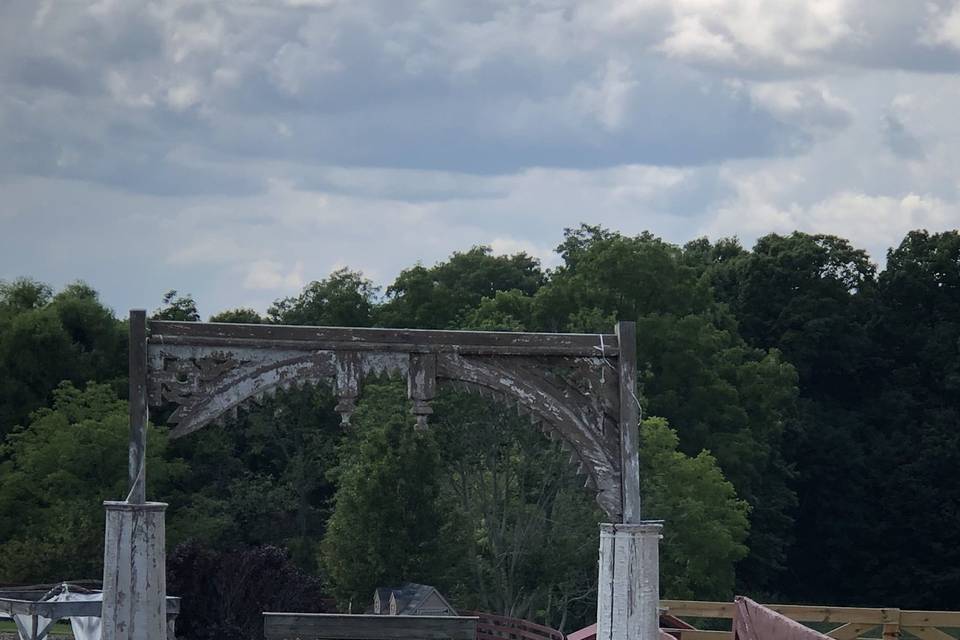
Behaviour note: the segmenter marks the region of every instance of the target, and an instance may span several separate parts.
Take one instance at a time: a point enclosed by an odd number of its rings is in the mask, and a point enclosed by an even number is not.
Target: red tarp
[[[735,613],[733,622],[734,640],[833,640],[827,636],[809,628],[747,598],[739,596],[735,600]]]

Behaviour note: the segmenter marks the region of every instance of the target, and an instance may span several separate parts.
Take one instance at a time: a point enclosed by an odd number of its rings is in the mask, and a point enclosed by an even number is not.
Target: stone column
[[[138,504],[108,501],[104,503],[106,510],[106,523],[103,584],[102,640],[161,640],[167,637],[165,563],[165,503],[150,502]]]
[[[596,640],[657,640],[659,636],[659,567],[658,548],[663,523],[656,521],[649,521],[636,524],[600,524],[600,540],[597,627]]]

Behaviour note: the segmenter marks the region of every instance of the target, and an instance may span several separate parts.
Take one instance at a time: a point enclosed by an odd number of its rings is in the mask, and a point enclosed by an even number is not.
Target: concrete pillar
[[[167,637],[165,563],[165,503],[150,502],[139,504],[109,501],[104,503],[106,510],[106,527],[104,561],[102,624],[102,640],[162,640]]]
[[[659,636],[659,561],[658,552],[662,526],[661,522],[648,521],[637,524],[600,524],[600,537],[598,599],[596,640],[657,640]]]

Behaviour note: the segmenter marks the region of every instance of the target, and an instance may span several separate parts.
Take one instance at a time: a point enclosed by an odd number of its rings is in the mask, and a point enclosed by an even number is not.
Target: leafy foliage
[[[644,420],[641,430],[641,489],[645,512],[652,518],[662,519],[667,523],[661,548],[662,592],[666,598],[728,600],[732,595],[735,563],[747,556],[748,550],[745,543],[749,526],[747,503],[738,498],[733,485],[725,479],[715,458],[708,451],[702,451],[694,457],[689,457],[678,451],[679,437],[662,418]]]
[[[680,248],[647,233],[631,237],[587,224],[565,232],[556,269],[545,273],[529,255],[497,256],[478,246],[432,266],[406,269],[384,295],[361,274],[343,269],[274,304],[265,316],[246,308],[213,315],[218,322],[607,332],[617,318],[637,320],[642,410],[643,512],[667,520],[662,555],[664,592],[676,597],[725,598],[735,589],[757,596],[838,604],[949,608],[960,595],[960,540],[955,520],[960,494],[950,479],[960,460],[960,233],[910,232],[880,270],[843,238],[798,233],[766,236],[747,250],[734,239],[697,239]],[[474,397],[445,393],[437,401],[430,431],[416,433],[400,386],[368,380],[352,430],[343,433],[329,389],[313,386],[281,392],[228,422],[168,444],[162,427],[149,431],[149,494],[170,502],[168,540],[192,540],[178,569],[184,596],[214,585],[234,603],[257,601],[256,584],[233,584],[247,567],[266,576],[291,575],[288,563],[320,579],[356,611],[367,604],[373,587],[408,580],[432,582],[463,604],[526,616],[569,630],[592,619],[598,509],[557,447],[516,417]],[[23,278],[0,286],[0,577],[27,582],[99,575],[102,546],[102,500],[124,496],[126,480],[126,326],[81,282],[56,293],[44,283]],[[154,318],[198,321],[194,299],[170,291]],[[203,619],[224,637],[251,637],[242,616],[223,609]],[[191,561],[212,577],[190,583]],[[281,552],[246,550],[276,544]]]
[[[104,528],[103,500],[121,500],[127,493],[127,447],[128,429],[127,406],[108,385],[90,384],[82,391],[66,381],[53,392],[53,407],[38,410],[28,427],[11,433],[4,447],[4,462],[0,463],[0,541],[0,574],[6,582],[31,584],[67,579],[95,579],[102,575]],[[166,434],[164,428],[152,427],[148,433],[148,463],[150,486],[161,496],[185,474],[184,462],[166,459]]]
[[[50,287],[26,278],[7,284],[0,282],[0,438],[27,419],[31,412],[44,406],[52,400],[52,393],[64,379],[78,385],[94,380],[109,383],[119,390],[125,381],[126,335],[110,310],[101,304],[95,291],[83,283],[72,284],[54,296]]]
[[[198,311],[196,302],[190,293],[184,296],[180,296],[176,290],[170,290],[163,295],[163,305],[154,312],[152,319],[159,320],[198,322],[201,319]]]
[[[456,328],[465,316],[485,298],[491,298],[501,291],[517,290],[528,295],[534,293],[543,282],[543,274],[536,259],[522,253],[511,256],[493,256],[490,247],[478,246],[468,251],[454,253],[449,260],[429,268],[419,264],[402,272],[387,290],[388,300],[377,311],[377,325],[382,326],[425,328]]]
[[[414,431],[412,417],[407,409],[402,386],[389,385],[367,385],[363,399],[353,418],[352,438],[346,442],[341,452],[336,503],[323,543],[322,558],[335,594],[343,607],[349,604],[361,608],[367,604],[376,586],[427,581],[444,566],[438,550],[442,516],[437,505],[439,452],[430,434]]]
[[[176,547],[168,557],[167,568],[168,590],[181,596],[181,610],[177,620],[178,636],[199,640],[257,640],[263,638],[262,611],[326,612],[326,602],[321,581],[297,568],[281,548],[270,546],[246,547],[224,552],[195,543],[185,543]]]
[[[268,317],[273,322],[282,324],[303,325],[308,324],[326,326],[371,326],[377,288],[359,273],[344,268],[332,273],[328,278],[308,284],[299,296],[286,298],[275,302],[268,311]]]

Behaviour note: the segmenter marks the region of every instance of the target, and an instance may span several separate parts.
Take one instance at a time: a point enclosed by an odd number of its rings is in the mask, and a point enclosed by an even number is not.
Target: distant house
[[[412,615],[435,616],[454,616],[458,615],[456,611],[437,589],[431,586],[414,583],[406,583],[400,588],[379,588],[374,591],[373,604],[369,611],[374,614],[381,615]]]

